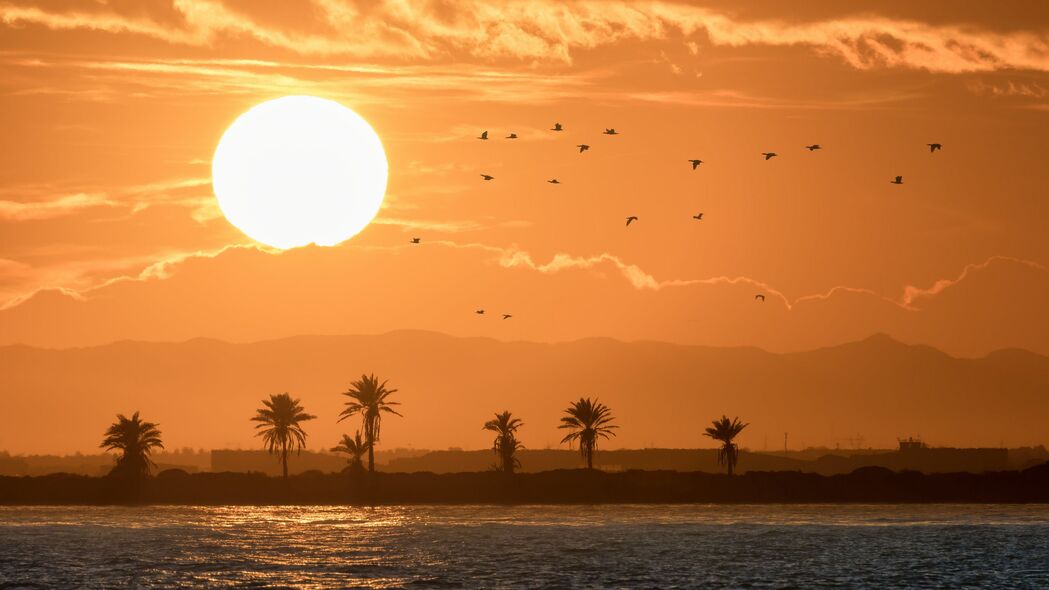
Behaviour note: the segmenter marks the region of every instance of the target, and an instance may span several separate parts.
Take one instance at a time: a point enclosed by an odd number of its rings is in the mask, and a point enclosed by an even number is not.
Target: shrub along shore
[[[846,475],[827,476],[797,472],[751,472],[732,476],[699,472],[643,471],[606,472],[582,469],[510,474],[493,471],[445,474],[421,473],[309,473],[282,478],[255,473],[197,473],[170,471],[149,478],[95,477],[61,474],[36,477],[0,477],[0,505],[92,505],[125,504],[228,505],[335,504],[358,505],[444,504],[762,503],[1049,503],[1049,462],[1021,471],[932,474],[865,467]]]

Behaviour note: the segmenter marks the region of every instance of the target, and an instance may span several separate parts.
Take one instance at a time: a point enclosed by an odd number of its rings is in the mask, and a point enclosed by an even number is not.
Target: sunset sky
[[[0,1],[0,342],[68,348],[123,340],[177,341],[203,336],[239,342],[306,334],[368,334],[408,328],[507,340],[560,341],[596,336],[799,351],[881,333],[967,357],[1016,346],[1049,355],[1049,317],[1044,308],[1049,282],[1049,13],[1044,2],[831,2],[702,2],[351,2],[339,0]],[[364,117],[381,137],[389,162],[389,188],[380,215],[362,233],[338,246],[277,250],[259,246],[228,222],[214,202],[210,163],[220,136],[241,113],[266,100],[287,95],[313,95],[336,100]]]

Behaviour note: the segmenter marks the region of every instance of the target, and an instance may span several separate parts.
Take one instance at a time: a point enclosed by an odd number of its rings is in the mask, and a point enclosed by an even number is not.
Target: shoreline
[[[284,479],[256,473],[202,473],[166,472],[137,483],[117,478],[59,474],[43,476],[0,476],[0,505],[12,506],[71,505],[172,505],[191,506],[246,505],[568,505],[639,504],[1017,504],[1049,503],[1049,463],[1019,471],[931,474],[864,467],[849,474],[828,476],[791,471],[751,472],[733,476],[700,472],[660,471],[607,472],[579,470],[559,470],[511,475],[491,471],[437,474],[427,472],[358,474],[334,473],[305,473]]]

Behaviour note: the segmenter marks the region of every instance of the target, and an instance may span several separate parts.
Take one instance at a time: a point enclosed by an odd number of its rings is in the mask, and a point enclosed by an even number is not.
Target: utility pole
[[[786,455],[788,451],[788,447],[787,443],[788,439],[788,434],[786,431],[784,434],[784,454]]]

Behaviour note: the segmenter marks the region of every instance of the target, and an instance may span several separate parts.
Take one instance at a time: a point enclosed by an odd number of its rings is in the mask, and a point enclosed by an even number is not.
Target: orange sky
[[[1049,181],[1049,13],[1041,1],[999,3],[911,2],[710,3],[602,2],[346,2],[338,0],[25,1],[0,0],[0,342],[65,347],[132,339],[166,341],[205,336],[241,341],[305,334],[377,333],[406,327],[538,342],[595,336],[799,350],[883,333],[976,357],[1001,347],[1023,347],[1049,355],[1047,196]],[[312,94],[338,100],[363,115],[383,138],[391,168],[385,209],[367,230],[340,246],[275,252],[258,248],[219,214],[210,191],[210,158],[223,131],[239,114],[261,101],[289,94]],[[510,322],[472,314],[477,307],[515,315]],[[474,140],[484,128],[497,138],[516,131],[517,142]],[[557,120],[568,128],[561,136],[545,131]],[[594,147],[581,157],[572,146],[584,141]],[[628,214],[641,217],[628,231],[622,224]],[[602,137],[603,127],[615,127],[622,136]],[[707,162],[693,173],[688,158]]]

